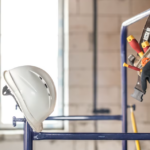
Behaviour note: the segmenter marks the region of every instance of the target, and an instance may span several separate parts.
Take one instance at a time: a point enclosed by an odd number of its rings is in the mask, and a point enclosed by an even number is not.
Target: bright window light
[[[18,0],[2,0],[1,21],[1,90],[6,84],[3,78],[3,72],[5,71],[19,66],[28,65],[36,66],[44,70],[51,76],[54,81],[58,95],[58,34],[58,0],[24,0],[26,1]],[[19,110],[15,111],[15,101],[11,97],[7,96],[1,96],[1,124],[6,126],[12,124],[12,116],[23,117],[23,114]],[[52,115],[56,116],[62,113],[60,109],[58,109],[59,105],[58,106],[59,101],[58,100],[56,105],[54,113]],[[44,125],[47,126],[47,124]]]

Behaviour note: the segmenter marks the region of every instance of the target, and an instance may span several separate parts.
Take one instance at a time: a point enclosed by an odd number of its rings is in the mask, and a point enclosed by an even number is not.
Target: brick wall
[[[98,71],[98,101],[97,108],[109,108],[113,115],[121,114],[121,104],[120,61],[120,26],[123,21],[149,8],[150,4],[150,0],[98,0]],[[93,115],[92,111],[93,107],[93,36],[93,0],[69,0],[69,115]],[[121,141],[55,141],[42,141],[34,142],[34,150],[40,150],[42,149],[47,150],[51,149],[56,150],[60,149],[77,150],[95,150],[95,144],[97,144],[99,150],[121,150]],[[139,132],[150,132],[150,120],[149,113],[150,107],[149,94],[146,95],[143,103],[140,103],[130,97],[137,79],[135,71],[128,70],[128,104],[136,104],[137,108],[135,114]],[[18,136],[2,136],[0,139],[0,149],[5,150],[9,150],[22,149],[22,137]],[[95,132],[94,121],[78,121],[69,123],[69,132]],[[98,132],[121,132],[121,121],[98,121]],[[129,34],[134,35],[138,39],[139,39],[145,20],[143,20],[129,27]],[[150,144],[147,140],[140,143],[143,150],[150,150]],[[128,111],[128,131],[132,133],[132,128],[130,118],[130,111]],[[134,141],[129,141],[128,143],[129,150],[136,150]],[[132,49],[128,45],[128,53],[130,54],[134,53]]]
[[[150,1],[146,0],[98,0],[98,55],[97,53],[98,61],[98,101],[97,108],[108,108],[111,110],[111,114],[121,114],[121,104],[120,61],[120,31],[121,23],[127,19],[149,8],[150,4]],[[69,3],[70,12],[69,10],[69,45],[69,52],[70,50],[69,59],[70,57],[69,64],[70,66],[69,81],[70,94],[69,98],[70,106],[69,112],[73,115],[77,114],[82,115],[82,114],[91,115],[93,106],[93,37],[93,0],[71,0]],[[136,117],[137,124],[139,132],[150,132],[149,126],[150,124],[149,111],[150,103],[149,98],[150,94],[148,92],[144,99],[143,104],[135,100],[130,96],[133,92],[134,88],[137,78],[136,72],[128,69],[128,104],[136,104],[137,108],[135,113]],[[98,121],[98,132],[121,132],[121,121]],[[74,123],[70,123],[74,130],[72,131],[82,131],[91,132],[95,131],[94,122],[78,122]],[[120,150],[121,148],[121,141],[98,141],[97,144],[99,150],[103,149]],[[129,33],[135,36],[139,40],[143,27],[145,23],[146,19],[143,19],[137,23],[130,26],[129,29]],[[132,132],[132,128],[130,116],[130,112],[128,109],[128,132]],[[150,143],[143,141],[141,144],[143,149],[150,150]],[[135,145],[134,141],[130,141],[128,145],[129,150],[135,149]],[[128,46],[128,54],[135,54],[133,50]],[[83,141],[78,141],[75,143],[86,143]],[[94,142],[91,142],[93,148],[94,150]],[[86,149],[86,146],[83,147]]]

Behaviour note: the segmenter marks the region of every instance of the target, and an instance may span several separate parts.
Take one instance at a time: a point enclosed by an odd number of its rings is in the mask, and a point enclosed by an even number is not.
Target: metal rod
[[[93,113],[97,114],[97,0],[93,0],[93,48],[94,50],[93,53],[94,51],[93,56]],[[95,121],[94,123],[95,131],[96,133],[98,129],[97,125],[97,122]],[[97,142],[95,140],[94,144],[95,150],[98,150]]]
[[[93,17],[93,49],[94,49],[93,53],[94,51],[93,56],[93,94],[94,92],[93,96],[94,100],[93,108],[94,106],[93,112],[97,109],[96,105],[97,107],[97,0],[94,0],[93,3],[93,12],[94,10]]]
[[[56,117],[49,117],[45,120],[73,120],[71,121],[75,120],[73,121],[80,120],[122,120],[122,116],[121,115],[107,116],[103,115],[105,116],[62,116],[58,117],[60,116]]]
[[[98,113],[97,110],[97,0],[93,0],[93,49],[94,49],[93,53],[94,51],[93,56],[93,113],[97,114]],[[95,131],[96,133],[98,129],[97,125],[97,122],[95,121],[94,123]],[[98,149],[96,140],[94,144],[95,146],[95,150],[97,150]]]
[[[122,120],[122,116],[120,115],[111,115],[113,116],[109,115],[103,115],[105,116],[100,115],[96,116],[98,115],[94,116],[52,116],[47,118],[46,120],[70,120],[74,121],[79,120]],[[24,122],[27,120],[23,118],[15,118],[14,116],[13,120],[14,118],[13,122]]]
[[[43,132],[39,133],[38,133],[34,132],[33,135],[33,140],[150,140],[150,133],[44,133],[46,132],[42,133]]]
[[[127,27],[122,26],[121,33],[121,67],[122,79],[121,77],[122,81],[121,79],[122,86],[121,84],[122,88],[121,88],[122,90],[122,131],[123,133],[127,133],[127,71],[126,67],[123,67],[123,63],[126,62],[126,43],[127,31]],[[127,142],[125,139],[122,143],[122,150],[127,150]]]
[[[24,126],[24,150],[32,150],[33,146],[33,131],[27,121],[25,121]]]
[[[128,26],[146,17],[150,15],[150,9],[149,9],[145,11],[127,20],[122,23],[122,26]]]
[[[56,117],[49,117],[45,120],[73,120],[71,121],[75,120],[73,121],[78,120],[122,120],[122,116],[120,115],[116,115],[114,116],[62,116],[58,117],[60,116]]]

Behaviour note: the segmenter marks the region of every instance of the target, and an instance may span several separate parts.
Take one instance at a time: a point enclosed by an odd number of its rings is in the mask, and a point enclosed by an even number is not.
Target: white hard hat
[[[42,131],[43,127],[42,123],[53,111],[55,106],[56,100],[56,92],[55,87],[53,81],[49,75],[43,70],[39,68],[32,66],[21,66],[8,71],[4,71],[4,78],[16,97],[16,100],[18,103],[28,122],[33,129],[34,131],[38,132]]]

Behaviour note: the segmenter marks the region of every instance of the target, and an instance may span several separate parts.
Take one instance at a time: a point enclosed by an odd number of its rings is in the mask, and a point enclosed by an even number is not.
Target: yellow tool
[[[137,133],[137,131],[138,133],[136,124],[135,119],[133,107],[130,108],[131,112],[131,117],[132,125],[134,133]],[[137,150],[141,150],[140,145],[140,144],[139,140],[137,140],[135,141],[136,147]]]

